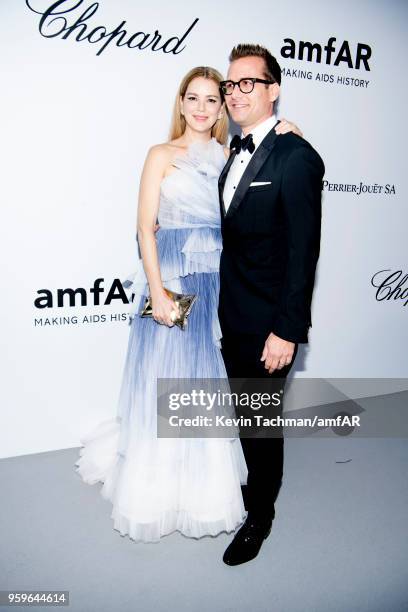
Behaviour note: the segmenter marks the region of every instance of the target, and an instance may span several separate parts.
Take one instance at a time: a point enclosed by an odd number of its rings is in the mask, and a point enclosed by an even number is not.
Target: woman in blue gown
[[[246,517],[240,486],[246,483],[247,469],[239,438],[161,438],[157,436],[157,398],[156,387],[158,378],[200,378],[227,379],[220,349],[220,329],[217,315],[221,243],[218,179],[228,154],[225,144],[228,132],[228,120],[219,89],[222,75],[212,68],[200,67],[191,70],[182,81],[175,102],[170,141],[153,147],[149,150],[141,177],[138,210],[138,239],[142,257],[135,272],[127,281],[134,297],[128,346],[116,417],[103,422],[81,440],[80,456],[75,466],[82,479],[89,484],[102,482],[101,495],[112,502],[113,528],[136,541],[157,542],[163,536],[176,531],[193,538],[233,531],[243,523]],[[179,293],[198,295],[189,317],[187,328],[183,330],[173,324],[174,304],[164,291],[164,287]],[[143,318],[138,315],[148,294],[152,296],[154,318]],[[280,132],[297,128],[284,121],[279,128]],[[155,233],[156,218],[161,228]]]

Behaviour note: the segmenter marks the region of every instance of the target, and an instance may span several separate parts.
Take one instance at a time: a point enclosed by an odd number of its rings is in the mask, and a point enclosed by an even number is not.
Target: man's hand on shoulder
[[[295,343],[282,339],[271,332],[265,342],[265,343],[261,358],[261,361],[266,361],[264,366],[270,374],[277,369],[281,369],[285,366],[289,365],[292,361],[295,347]]]

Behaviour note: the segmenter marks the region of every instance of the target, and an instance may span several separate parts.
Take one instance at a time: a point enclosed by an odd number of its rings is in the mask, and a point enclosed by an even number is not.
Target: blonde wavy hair
[[[173,140],[180,137],[185,132],[186,126],[186,122],[184,117],[181,113],[181,100],[184,99],[188,86],[192,80],[198,77],[202,77],[214,81],[218,88],[223,78],[220,72],[211,67],[203,66],[192,68],[185,76],[181,82],[177,93],[173,110],[170,132],[169,136],[169,140]],[[212,129],[211,136],[215,138],[220,144],[225,145],[228,134],[228,118],[226,110],[224,110],[222,118],[217,120]]]

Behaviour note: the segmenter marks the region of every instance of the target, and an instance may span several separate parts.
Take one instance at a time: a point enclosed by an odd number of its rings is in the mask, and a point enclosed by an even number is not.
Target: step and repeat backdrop
[[[211,65],[226,75],[229,50],[240,41],[266,45],[279,60],[284,72],[278,114],[295,122],[325,160],[321,253],[314,296],[310,344],[300,349],[296,364],[296,377],[407,378],[408,304],[406,137],[407,132],[405,75],[407,4],[402,1],[363,1],[287,0],[278,2],[233,0],[199,2],[192,0],[137,2],[130,0],[3,0],[1,7],[1,157],[2,359],[1,457],[79,446],[79,438],[97,423],[115,415],[129,332],[129,303],[120,283],[134,270],[137,257],[136,220],[139,178],[148,147],[167,140],[173,101],[180,80],[192,66]]]

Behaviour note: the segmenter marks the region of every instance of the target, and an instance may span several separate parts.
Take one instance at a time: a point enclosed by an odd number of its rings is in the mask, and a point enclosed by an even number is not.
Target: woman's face
[[[223,112],[221,96],[216,82],[211,79],[201,77],[197,77],[189,82],[184,98],[181,101],[181,109],[187,124],[193,131],[204,132],[211,130],[216,121],[221,118]]]

